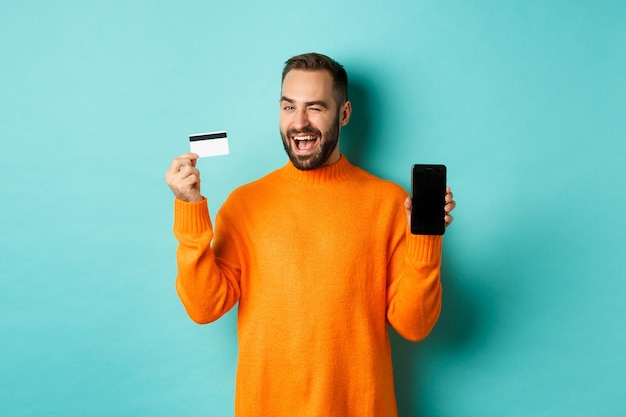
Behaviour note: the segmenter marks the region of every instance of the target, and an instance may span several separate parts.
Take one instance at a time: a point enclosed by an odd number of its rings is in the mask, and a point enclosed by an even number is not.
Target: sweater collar
[[[342,153],[339,160],[333,164],[312,170],[301,170],[295,167],[290,161],[279,170],[284,177],[291,181],[310,184],[318,184],[339,181],[349,176],[354,167]]]

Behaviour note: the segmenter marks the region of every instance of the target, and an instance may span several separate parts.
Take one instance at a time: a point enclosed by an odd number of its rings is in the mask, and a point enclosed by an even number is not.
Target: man
[[[321,54],[307,54],[290,58],[284,67],[280,105],[280,132],[290,162],[258,180],[235,189],[218,212],[214,229],[211,223],[206,200],[200,193],[200,174],[195,167],[197,155],[187,153],[174,159],[165,177],[175,196],[174,233],[179,242],[176,288],[189,316],[199,324],[217,320],[238,302],[238,333],[239,351],[235,403],[235,416],[345,416],[366,417],[397,416],[387,323],[405,337],[416,342],[428,334],[438,318],[441,306],[440,268],[442,236],[416,236],[409,232],[411,200],[400,186],[378,178],[350,164],[339,150],[340,129],[348,123],[353,109],[347,98],[347,76],[341,64]],[[456,205],[448,188],[446,198],[446,223],[453,221],[450,212]]]

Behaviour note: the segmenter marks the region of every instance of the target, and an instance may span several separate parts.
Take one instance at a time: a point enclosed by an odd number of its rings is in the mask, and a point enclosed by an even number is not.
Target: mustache
[[[291,137],[298,134],[312,134],[321,137],[322,135],[321,131],[312,127],[305,127],[307,128],[299,129],[291,129],[286,132],[287,137]]]

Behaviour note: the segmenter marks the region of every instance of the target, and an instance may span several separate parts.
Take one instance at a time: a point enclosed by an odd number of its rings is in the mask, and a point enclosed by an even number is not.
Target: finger
[[[173,175],[182,170],[180,169],[186,165],[191,165],[191,160],[187,158],[184,158],[181,156],[173,159],[168,170],[168,173]]]
[[[199,175],[194,174],[190,174],[180,180],[180,188],[187,191],[191,190],[196,187],[199,183],[200,179]]]
[[[454,220],[453,216],[449,215],[446,215],[445,218],[445,224],[447,228]]]
[[[197,160],[198,156],[198,154],[190,152],[187,152],[176,157],[177,159],[180,158],[191,160]]]
[[[412,199],[411,197],[406,197],[404,203],[405,211],[408,225],[409,224],[411,223]]]
[[[194,174],[192,174],[185,177],[178,177],[171,187],[177,197],[183,200],[187,201],[191,201],[192,194],[195,194],[199,192],[200,184],[200,177]]]
[[[444,211],[445,209],[446,213],[448,213],[455,209],[456,205],[456,203],[453,199],[452,201],[446,203],[444,207]]]
[[[195,167],[198,155],[193,153],[185,153],[174,158],[170,166],[169,171],[173,172],[180,171],[182,167],[187,166]]]
[[[177,174],[178,177],[182,180],[192,177],[200,178],[200,171],[196,168],[195,168],[190,165],[183,165],[180,169]]]
[[[191,167],[196,167],[197,160],[199,156],[197,154],[193,153],[187,153],[180,156],[187,161],[188,165],[193,166]]]
[[[186,189],[191,184],[199,183],[200,173],[197,169],[192,167],[188,161],[187,165],[174,163],[166,173],[166,182],[176,194],[176,190]]]
[[[190,156],[191,163],[193,167],[196,167],[198,157],[200,157],[197,154],[193,153],[191,153]]]

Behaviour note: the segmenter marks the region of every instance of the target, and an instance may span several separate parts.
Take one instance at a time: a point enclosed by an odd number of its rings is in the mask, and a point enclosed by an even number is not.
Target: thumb
[[[404,206],[406,213],[407,219],[407,223],[410,224],[411,222],[411,217],[412,201],[411,197],[406,197],[406,198],[404,202]]]

